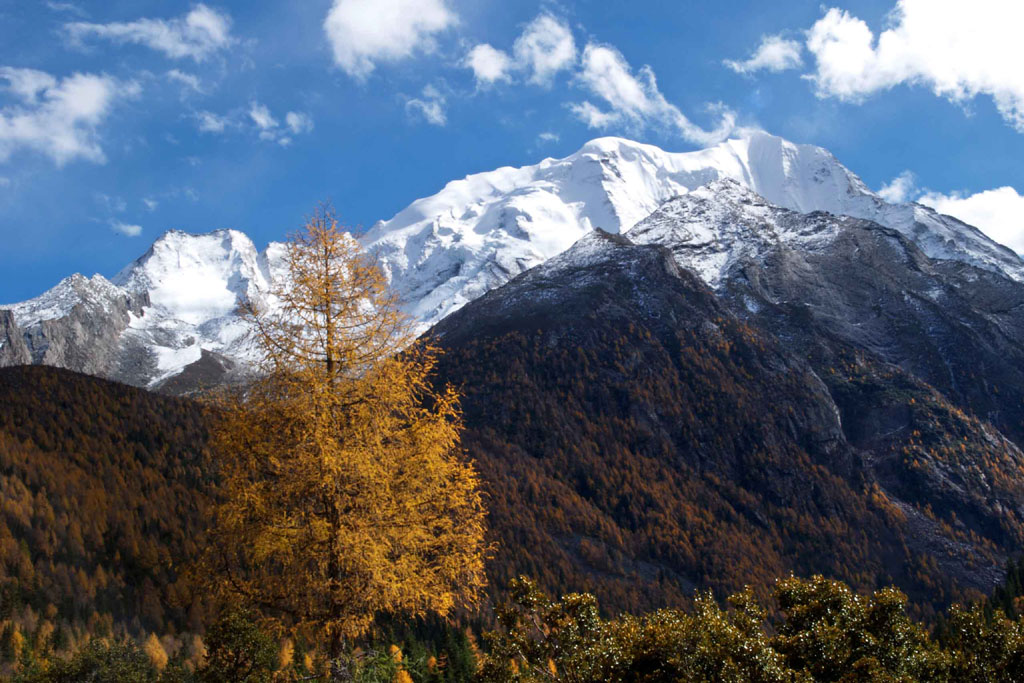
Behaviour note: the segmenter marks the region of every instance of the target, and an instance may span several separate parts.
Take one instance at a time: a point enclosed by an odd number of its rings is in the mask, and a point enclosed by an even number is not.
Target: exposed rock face
[[[30,364],[33,360],[24,339],[22,330],[16,324],[13,313],[8,310],[0,309],[0,367]]]
[[[61,367],[149,388],[172,387],[186,393],[215,381],[228,381],[237,374],[228,369],[251,362],[246,345],[246,325],[236,312],[241,300],[258,300],[268,288],[281,245],[273,244],[260,253],[246,236],[237,231],[221,230],[203,235],[192,235],[178,231],[165,232],[146,253],[109,280],[99,275],[88,278],[75,274],[40,296],[10,307],[30,353],[30,362]]]
[[[736,314],[784,339],[801,355],[813,359],[820,372],[828,372],[844,354],[863,353],[876,362],[894,365],[932,386],[963,409],[993,423],[1021,445],[1024,438],[1024,285],[989,270],[961,262],[929,259],[915,243],[900,232],[869,221],[823,213],[802,214],[777,207],[736,184],[726,180],[670,201],[627,234],[633,240],[670,247],[679,264],[701,274]]]
[[[128,294],[99,275],[89,279],[77,274],[66,279],[44,296],[15,308],[13,313],[30,356],[30,362],[64,368],[110,378],[131,380],[131,361],[122,342],[122,333],[128,328],[132,315],[141,316],[143,307],[149,304],[148,296]]]

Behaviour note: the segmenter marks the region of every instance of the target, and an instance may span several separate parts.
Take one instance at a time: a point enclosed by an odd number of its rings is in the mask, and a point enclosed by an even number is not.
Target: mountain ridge
[[[755,132],[702,151],[675,153],[612,136],[594,139],[569,156],[519,168],[505,167],[450,182],[438,194],[417,200],[388,220],[379,222],[359,239],[378,260],[421,331],[472,300],[562,252],[597,226],[616,234],[634,228],[666,202],[712,184],[731,181],[786,209],[853,214],[900,231],[931,257],[957,260],[1024,281],[1024,266],[1019,257],[972,228],[919,205],[887,205],[827,151],[811,145],[798,145],[765,133]],[[154,389],[183,374],[216,383],[243,371],[254,359],[245,341],[245,327],[233,311],[244,298],[262,299],[281,264],[282,243],[272,242],[261,252],[241,231],[224,229],[198,235],[169,229],[145,253],[108,280],[98,275],[69,286],[66,280],[37,298],[9,306],[15,323],[2,326],[6,340],[22,335],[32,349],[32,362],[48,362]],[[87,365],[67,353],[40,353],[39,348],[78,348],[86,339],[103,337],[104,361]],[[25,358],[10,340],[0,364]]]

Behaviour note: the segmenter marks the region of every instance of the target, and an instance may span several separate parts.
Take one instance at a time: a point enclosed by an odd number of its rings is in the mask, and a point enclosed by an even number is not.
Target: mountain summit
[[[362,240],[366,246],[377,253],[397,290],[405,297],[410,312],[427,326],[509,279],[561,252],[594,228],[623,234],[670,199],[719,179],[731,179],[779,207],[805,213],[821,211],[871,220],[906,234],[931,258],[959,260],[1003,273],[1016,280],[1024,279],[1024,266],[1019,257],[973,228],[918,204],[887,204],[824,148],[793,143],[760,131],[697,152],[675,153],[613,136],[592,140],[571,156],[520,168],[506,167],[453,181],[433,197],[421,198],[389,220],[376,224]]]

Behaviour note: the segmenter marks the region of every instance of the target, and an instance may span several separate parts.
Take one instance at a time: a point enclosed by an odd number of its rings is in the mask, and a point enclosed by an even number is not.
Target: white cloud
[[[557,133],[551,132],[543,132],[538,135],[538,142],[545,143],[559,142],[560,137]]]
[[[472,70],[478,85],[490,85],[499,81],[511,81],[513,72],[524,72],[529,82],[548,88],[558,72],[572,68],[576,61],[577,50],[571,30],[565,22],[547,13],[542,13],[527,25],[514,42],[511,55],[486,43],[475,45],[467,54],[462,65]]]
[[[113,230],[126,236],[133,237],[139,236],[142,232],[142,226],[135,224],[128,224],[113,219],[110,224]]]
[[[794,40],[785,39],[777,35],[771,35],[762,37],[762,42],[752,56],[745,61],[726,60],[724,64],[737,73],[748,74],[763,70],[777,72],[800,67],[802,63],[800,43]]]
[[[312,118],[308,114],[290,111],[285,115],[285,123],[289,130],[294,134],[298,134],[311,132],[314,126]]]
[[[56,2],[51,0],[47,0],[46,6],[53,11],[58,12],[66,12],[81,17],[87,16],[87,13],[79,7],[69,2]]]
[[[396,61],[410,57],[418,51],[428,52],[434,49],[434,35],[457,23],[457,15],[447,7],[446,0],[335,0],[324,22],[324,29],[332,49],[336,64],[353,77],[363,80],[372,72],[378,62]]]
[[[877,193],[884,200],[891,203],[903,203],[909,201],[917,194],[916,179],[915,175],[909,171],[905,171],[880,188]]]
[[[275,142],[283,147],[291,144],[294,139],[290,136],[311,132],[314,127],[313,119],[307,114],[293,111],[286,112],[283,126],[272,114],[267,106],[254,101],[250,105],[247,116],[256,127],[260,139]]]
[[[193,74],[183,72],[177,69],[171,69],[165,74],[168,80],[179,83],[196,92],[201,93],[202,91],[201,83],[198,77]]]
[[[137,83],[118,80],[109,76],[77,73],[59,80],[50,74],[32,69],[0,67],[0,82],[6,81],[6,85],[1,87],[21,102],[0,108],[0,162],[8,159],[15,150],[28,149],[48,155],[58,166],[78,158],[100,163],[105,161],[98,129],[118,100],[137,96],[140,90]]]
[[[555,75],[560,71],[571,67],[576,61],[576,47],[571,31],[565,22],[545,13],[540,15],[532,21],[514,43],[513,50],[518,67],[530,72],[529,80],[533,83],[546,86],[550,85]]]
[[[210,133],[222,133],[233,124],[229,117],[220,115],[207,111],[200,111],[195,114],[198,127],[201,132]]]
[[[479,44],[472,48],[465,58],[463,64],[472,70],[477,83],[483,85],[487,85],[504,80],[510,80],[510,72],[514,65],[508,54],[488,44]]]
[[[249,115],[251,119],[261,131],[266,132],[275,128],[278,126],[278,122],[271,114],[269,110],[265,105],[254,102],[250,105]]]
[[[156,210],[159,206],[159,202],[155,199],[146,197],[142,199],[143,204],[144,204],[147,210],[151,212]]]
[[[994,240],[1009,247],[1018,253],[1024,255],[1024,197],[1011,187],[1006,186],[969,195],[954,193],[947,195],[931,192],[922,195],[917,201],[945,214],[950,215],[978,228]]]
[[[1024,132],[1024,44],[1020,37],[1020,29],[1024,24],[1024,3],[1013,0],[898,0],[888,18],[889,27],[876,37],[866,23],[843,10],[832,8],[807,32],[807,48],[816,58],[816,71],[810,77],[816,85],[819,96],[858,101],[873,93],[903,84],[928,86],[935,94],[961,103],[979,95],[990,95],[1003,117],[1020,132]]]
[[[589,101],[571,105],[572,111],[588,126],[596,128],[615,126],[638,129],[651,125],[668,127],[689,141],[699,144],[713,144],[725,138],[735,128],[735,115],[722,107],[713,108],[722,117],[715,130],[707,131],[694,124],[675,106],[669,103],[658,89],[653,69],[645,65],[635,77],[625,59],[614,47],[590,43],[586,46],[582,58],[582,69],[576,78],[591,92],[605,101],[609,109],[603,111]]]
[[[226,48],[234,42],[230,34],[231,17],[199,3],[182,17],[171,19],[141,19],[129,22],[117,22],[104,24],[79,22],[65,24],[65,29],[72,40],[79,41],[92,37],[109,40],[119,43],[132,43],[146,46],[163,53],[169,57],[177,59],[189,57],[198,62],[205,59],[216,51]]]
[[[447,123],[446,112],[446,99],[435,86],[429,85],[423,89],[421,98],[407,99],[406,106],[408,112],[418,112],[428,123],[438,126],[443,126]]]

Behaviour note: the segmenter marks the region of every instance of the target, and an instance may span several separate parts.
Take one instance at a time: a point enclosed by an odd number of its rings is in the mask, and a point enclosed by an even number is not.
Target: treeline
[[[952,607],[944,616],[941,635],[907,616],[907,596],[892,587],[860,595],[843,583],[818,576],[808,580],[789,578],[777,581],[771,600],[762,603],[749,589],[730,596],[724,608],[709,593],[698,597],[690,610],[661,610],[639,617],[627,615],[612,619],[603,619],[592,595],[574,594],[553,602],[528,580],[513,581],[510,602],[498,611],[503,629],[491,637],[491,649],[475,679],[489,683],[540,681],[590,682],[663,681],[797,682],[842,681],[958,682],[963,681],[1008,682],[1024,680],[1024,618],[1010,619],[1000,608],[989,613],[984,606]]]
[[[518,683],[549,681],[574,683],[693,681],[808,683],[842,681],[958,682],[962,681],[1007,682],[1024,680],[1024,617],[1009,617],[1002,606],[1020,598],[1020,573],[1024,563],[1012,563],[1006,583],[987,600],[969,607],[952,606],[935,626],[908,616],[906,595],[891,587],[860,595],[843,582],[817,577],[807,580],[791,577],[777,581],[770,599],[761,602],[750,589],[731,595],[722,604],[708,593],[698,594],[688,609],[662,609],[640,616],[605,617],[592,594],[572,594],[553,601],[526,578],[513,580],[496,612],[498,624],[479,648],[472,633],[438,623],[394,620],[344,655],[344,670],[351,681]],[[69,683],[82,680],[142,683],[208,683],[328,680],[332,674],[322,653],[290,639],[275,639],[259,626],[254,613],[228,612],[212,625],[200,659],[169,658],[152,639],[139,643],[131,639],[95,639],[64,657],[25,651],[14,680],[23,683]]]

